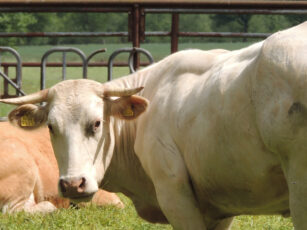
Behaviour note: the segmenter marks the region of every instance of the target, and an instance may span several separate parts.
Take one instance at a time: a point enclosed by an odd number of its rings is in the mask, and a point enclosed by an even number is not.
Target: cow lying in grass
[[[59,177],[57,164],[53,152],[48,131],[46,128],[26,132],[13,126],[6,122],[0,122],[0,209],[3,212],[13,212],[22,210],[33,213],[38,212],[44,213],[53,211],[57,208],[65,208],[69,206],[69,200],[58,197],[58,187],[57,185]],[[124,207],[119,198],[114,193],[110,193],[99,189],[93,198],[93,203],[100,205],[114,205],[120,207]]]

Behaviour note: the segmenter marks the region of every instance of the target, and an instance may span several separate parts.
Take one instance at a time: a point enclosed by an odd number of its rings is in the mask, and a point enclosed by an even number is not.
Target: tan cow
[[[131,198],[140,216],[154,222],[168,222],[176,229],[207,230],[230,229],[232,216],[244,214],[291,214],[295,228],[299,230],[307,229],[307,73],[307,22],[275,34],[264,41],[240,50],[229,52],[190,50],[176,53],[151,66],[126,77],[103,84],[88,80],[70,80],[59,83],[49,89],[20,98],[1,100],[3,102],[18,105],[9,115],[11,122],[25,129],[36,128],[47,123],[60,171],[60,187],[62,195],[79,202],[88,199],[101,187],[111,191],[121,191]],[[34,105],[43,101],[47,102],[45,106]]]
[[[58,169],[50,141],[48,130],[44,128],[27,132],[11,125],[7,122],[0,122],[0,209],[3,212],[11,212],[23,210],[27,212],[49,212],[53,211],[58,207],[69,207],[69,200],[58,197]],[[123,206],[120,200],[115,194],[99,190],[93,199],[94,203],[100,205],[115,205],[119,207]]]

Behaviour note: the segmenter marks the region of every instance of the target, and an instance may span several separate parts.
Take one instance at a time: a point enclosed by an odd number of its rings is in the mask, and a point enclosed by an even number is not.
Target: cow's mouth
[[[83,202],[87,202],[91,201],[95,193],[90,193],[92,194],[85,194],[81,196],[66,197],[69,198],[71,202],[77,204]]]

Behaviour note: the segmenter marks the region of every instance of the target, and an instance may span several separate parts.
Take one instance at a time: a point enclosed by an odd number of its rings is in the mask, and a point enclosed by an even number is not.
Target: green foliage
[[[264,17],[263,15],[254,15],[251,20],[250,23],[250,31],[252,32],[256,32],[273,33],[279,30],[287,28],[292,26],[296,24],[292,24],[291,21],[287,20],[287,18],[283,15],[266,15],[265,17],[267,17],[267,20],[264,20]]]
[[[212,15],[211,17],[212,23],[212,27],[216,28],[216,31],[231,32],[248,32],[249,28],[249,22],[252,16],[253,15],[243,15],[245,14],[239,15],[232,15],[226,14],[224,15]]]
[[[103,13],[105,14],[97,13],[68,13],[64,14],[62,13],[57,16],[61,19],[62,29],[58,30],[53,29],[53,31],[58,31],[81,32],[107,32],[128,31],[128,18],[127,14],[121,13]],[[68,43],[72,44],[88,42],[95,43],[105,43],[105,39],[113,42],[111,43],[118,42],[127,42],[127,38],[60,38],[62,39],[57,39],[59,43]]]
[[[38,22],[35,16],[30,14],[23,13],[11,14],[0,13],[0,31],[3,32],[17,32],[15,31],[22,32],[26,32],[28,31],[30,26]],[[0,43],[5,43],[7,47],[8,46],[16,44],[24,44],[24,40],[20,38],[2,38]]]
[[[0,13],[0,31],[3,32],[112,32],[128,31],[128,17],[127,13]],[[180,31],[191,32],[201,31],[206,32],[266,32],[270,33],[296,25],[307,20],[307,15],[261,15],[239,14],[180,14],[179,21]],[[109,43],[120,43],[127,42],[127,37],[68,37],[66,38],[4,38],[0,39],[0,45],[7,46],[18,45],[51,44],[49,45],[64,44],[79,44],[98,43],[102,44]],[[146,31],[171,31],[171,14],[159,14],[147,13],[145,23]],[[226,41],[224,38],[187,38],[180,38],[185,42],[191,42]],[[169,42],[169,37],[146,37],[145,43],[162,42]],[[233,38],[227,41],[249,41],[247,39],[243,39]]]

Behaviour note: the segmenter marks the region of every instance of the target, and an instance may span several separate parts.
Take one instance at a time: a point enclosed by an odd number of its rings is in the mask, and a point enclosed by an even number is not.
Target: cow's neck
[[[137,121],[125,121],[112,118],[111,120],[111,124],[114,130],[115,141],[115,145],[112,159],[103,179],[102,184],[103,188],[112,192],[122,192],[132,200],[139,215],[150,222],[160,222],[165,223],[166,219],[161,211],[157,201],[154,187],[152,182],[145,172],[134,150],[134,146],[136,133]],[[106,84],[116,88],[133,88],[142,86],[146,87],[147,75],[148,75],[146,70],[112,81]],[[142,95],[143,92],[139,93]]]
[[[102,182],[102,188],[103,188],[112,192],[121,192],[132,199],[137,209],[145,207],[158,208],[154,187],[152,182],[147,175],[142,167],[140,162],[134,151],[134,144],[136,129],[136,123],[113,119],[111,122],[114,128],[115,144],[113,156]]]
[[[128,196],[135,195],[146,186],[147,190],[151,193],[150,190],[154,190],[153,184],[143,169],[139,160],[134,151],[134,146],[136,131],[136,121],[127,121],[111,117],[110,121],[111,129],[113,129],[115,140],[114,153],[111,162],[103,179],[104,187],[115,192],[122,192]],[[106,85],[110,85],[111,88],[132,88],[144,86],[146,78],[137,72],[137,73],[124,77],[115,80],[104,84]]]
[[[155,197],[154,188],[152,183],[142,167],[140,162],[134,151],[134,146],[136,130],[136,121],[125,121],[112,118],[111,121],[114,131],[115,141],[114,154],[103,181],[105,188],[115,192],[121,192],[133,199],[136,197],[140,196],[144,197],[145,194]],[[131,88],[144,86],[146,80],[144,75],[143,77],[139,72],[116,80],[108,83],[111,87],[120,88]]]

